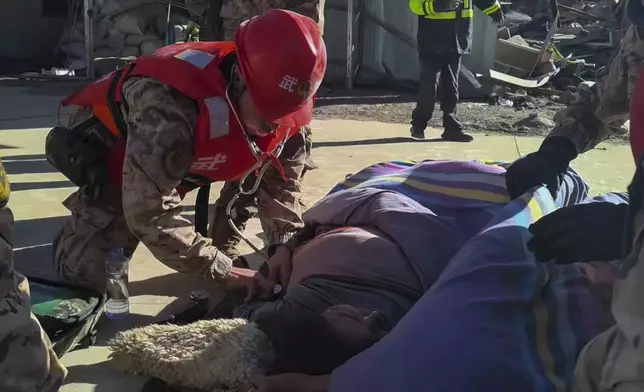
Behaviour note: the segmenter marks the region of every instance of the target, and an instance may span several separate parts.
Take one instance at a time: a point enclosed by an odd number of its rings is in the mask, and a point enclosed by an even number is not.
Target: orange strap
[[[115,136],[119,137],[121,136],[115,123],[111,112],[107,105],[93,105],[93,111],[94,115],[100,120],[102,124],[106,126]]]

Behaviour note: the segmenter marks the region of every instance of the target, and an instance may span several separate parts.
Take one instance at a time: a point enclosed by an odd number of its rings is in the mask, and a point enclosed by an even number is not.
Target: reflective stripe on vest
[[[428,0],[423,2],[423,10],[425,14],[424,17],[428,19],[441,20],[453,20],[457,19],[456,11],[436,12],[434,8],[434,0]],[[463,9],[461,12],[461,18],[472,18],[474,14],[472,6],[471,0],[464,0],[464,4]]]

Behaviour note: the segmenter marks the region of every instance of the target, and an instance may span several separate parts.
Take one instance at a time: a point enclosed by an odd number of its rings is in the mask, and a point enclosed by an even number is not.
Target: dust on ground
[[[529,104],[518,108],[512,108],[480,101],[463,101],[459,103],[457,116],[464,126],[466,132],[479,133],[492,133],[511,134],[519,136],[545,136],[552,130],[554,113],[565,108],[565,104],[557,102],[555,97],[532,97]],[[317,99],[314,117],[318,119],[343,119],[363,121],[376,121],[388,123],[410,123],[411,113],[415,105],[415,97],[413,92],[400,92],[396,93],[365,91],[357,92],[353,91],[349,94],[344,94],[340,92],[328,92]],[[442,129],[442,113],[437,102],[433,117],[428,126],[438,129]],[[612,142],[623,143],[628,141],[628,136],[621,136],[611,140]],[[531,121],[526,121],[531,117]]]
[[[488,102],[464,100],[459,103],[457,116],[464,126],[466,132],[511,134],[519,136],[546,136],[552,129],[552,119],[555,113],[565,107],[564,103],[557,102],[557,97],[530,97],[527,103],[518,107],[508,107]],[[415,103],[415,93],[410,91],[395,91],[364,89],[357,89],[349,92],[324,88],[316,101],[314,118],[322,120],[333,119],[341,119],[363,121],[377,121],[387,123],[409,123]],[[36,95],[59,95],[63,97],[72,93],[83,86],[88,81],[65,81],[21,80],[8,78],[0,80],[0,86],[22,88],[25,93]],[[429,124],[431,128],[442,129],[442,114],[438,102],[433,117]],[[628,135],[615,137],[611,142],[624,143],[628,141]]]

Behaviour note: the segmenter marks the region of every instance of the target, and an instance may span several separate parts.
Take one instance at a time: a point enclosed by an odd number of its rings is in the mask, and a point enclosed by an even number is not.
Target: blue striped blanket
[[[505,189],[504,170],[501,164],[469,161],[425,161],[420,163],[399,161],[377,164],[349,177],[332,189],[333,193],[357,187],[372,187],[391,190],[404,194],[471,234],[468,241],[449,262],[437,280],[414,307],[382,341],[352,359],[333,373],[331,392],[427,391],[448,392],[488,391],[493,392],[560,392],[572,390],[573,369],[580,350],[593,337],[606,328],[605,313],[597,299],[588,290],[589,282],[578,267],[538,263],[524,245],[529,237],[528,225],[558,207],[546,188],[538,188],[511,202]],[[566,189],[568,202],[580,202],[588,187],[572,192]]]

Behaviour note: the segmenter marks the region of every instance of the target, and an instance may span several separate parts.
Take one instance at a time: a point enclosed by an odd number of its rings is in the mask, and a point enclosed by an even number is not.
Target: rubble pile
[[[568,104],[577,98],[579,86],[588,81],[594,81],[598,69],[608,64],[623,35],[622,10],[626,0],[515,0],[504,5],[505,23],[499,31],[494,68],[490,75],[495,85],[489,103],[520,109],[528,109],[543,105],[545,96],[549,102]]]
[[[94,0],[95,8],[93,14],[94,28],[93,33],[93,59],[110,58],[130,58],[145,54],[149,54],[165,45],[167,26],[167,4],[153,0]],[[84,69],[86,65],[86,49],[84,19],[81,5],[78,13],[73,15],[61,37],[59,50],[66,60],[66,66],[71,69]],[[170,19],[170,24],[173,38],[173,42],[183,41],[186,30],[189,23],[189,18],[180,13],[172,12]]]

